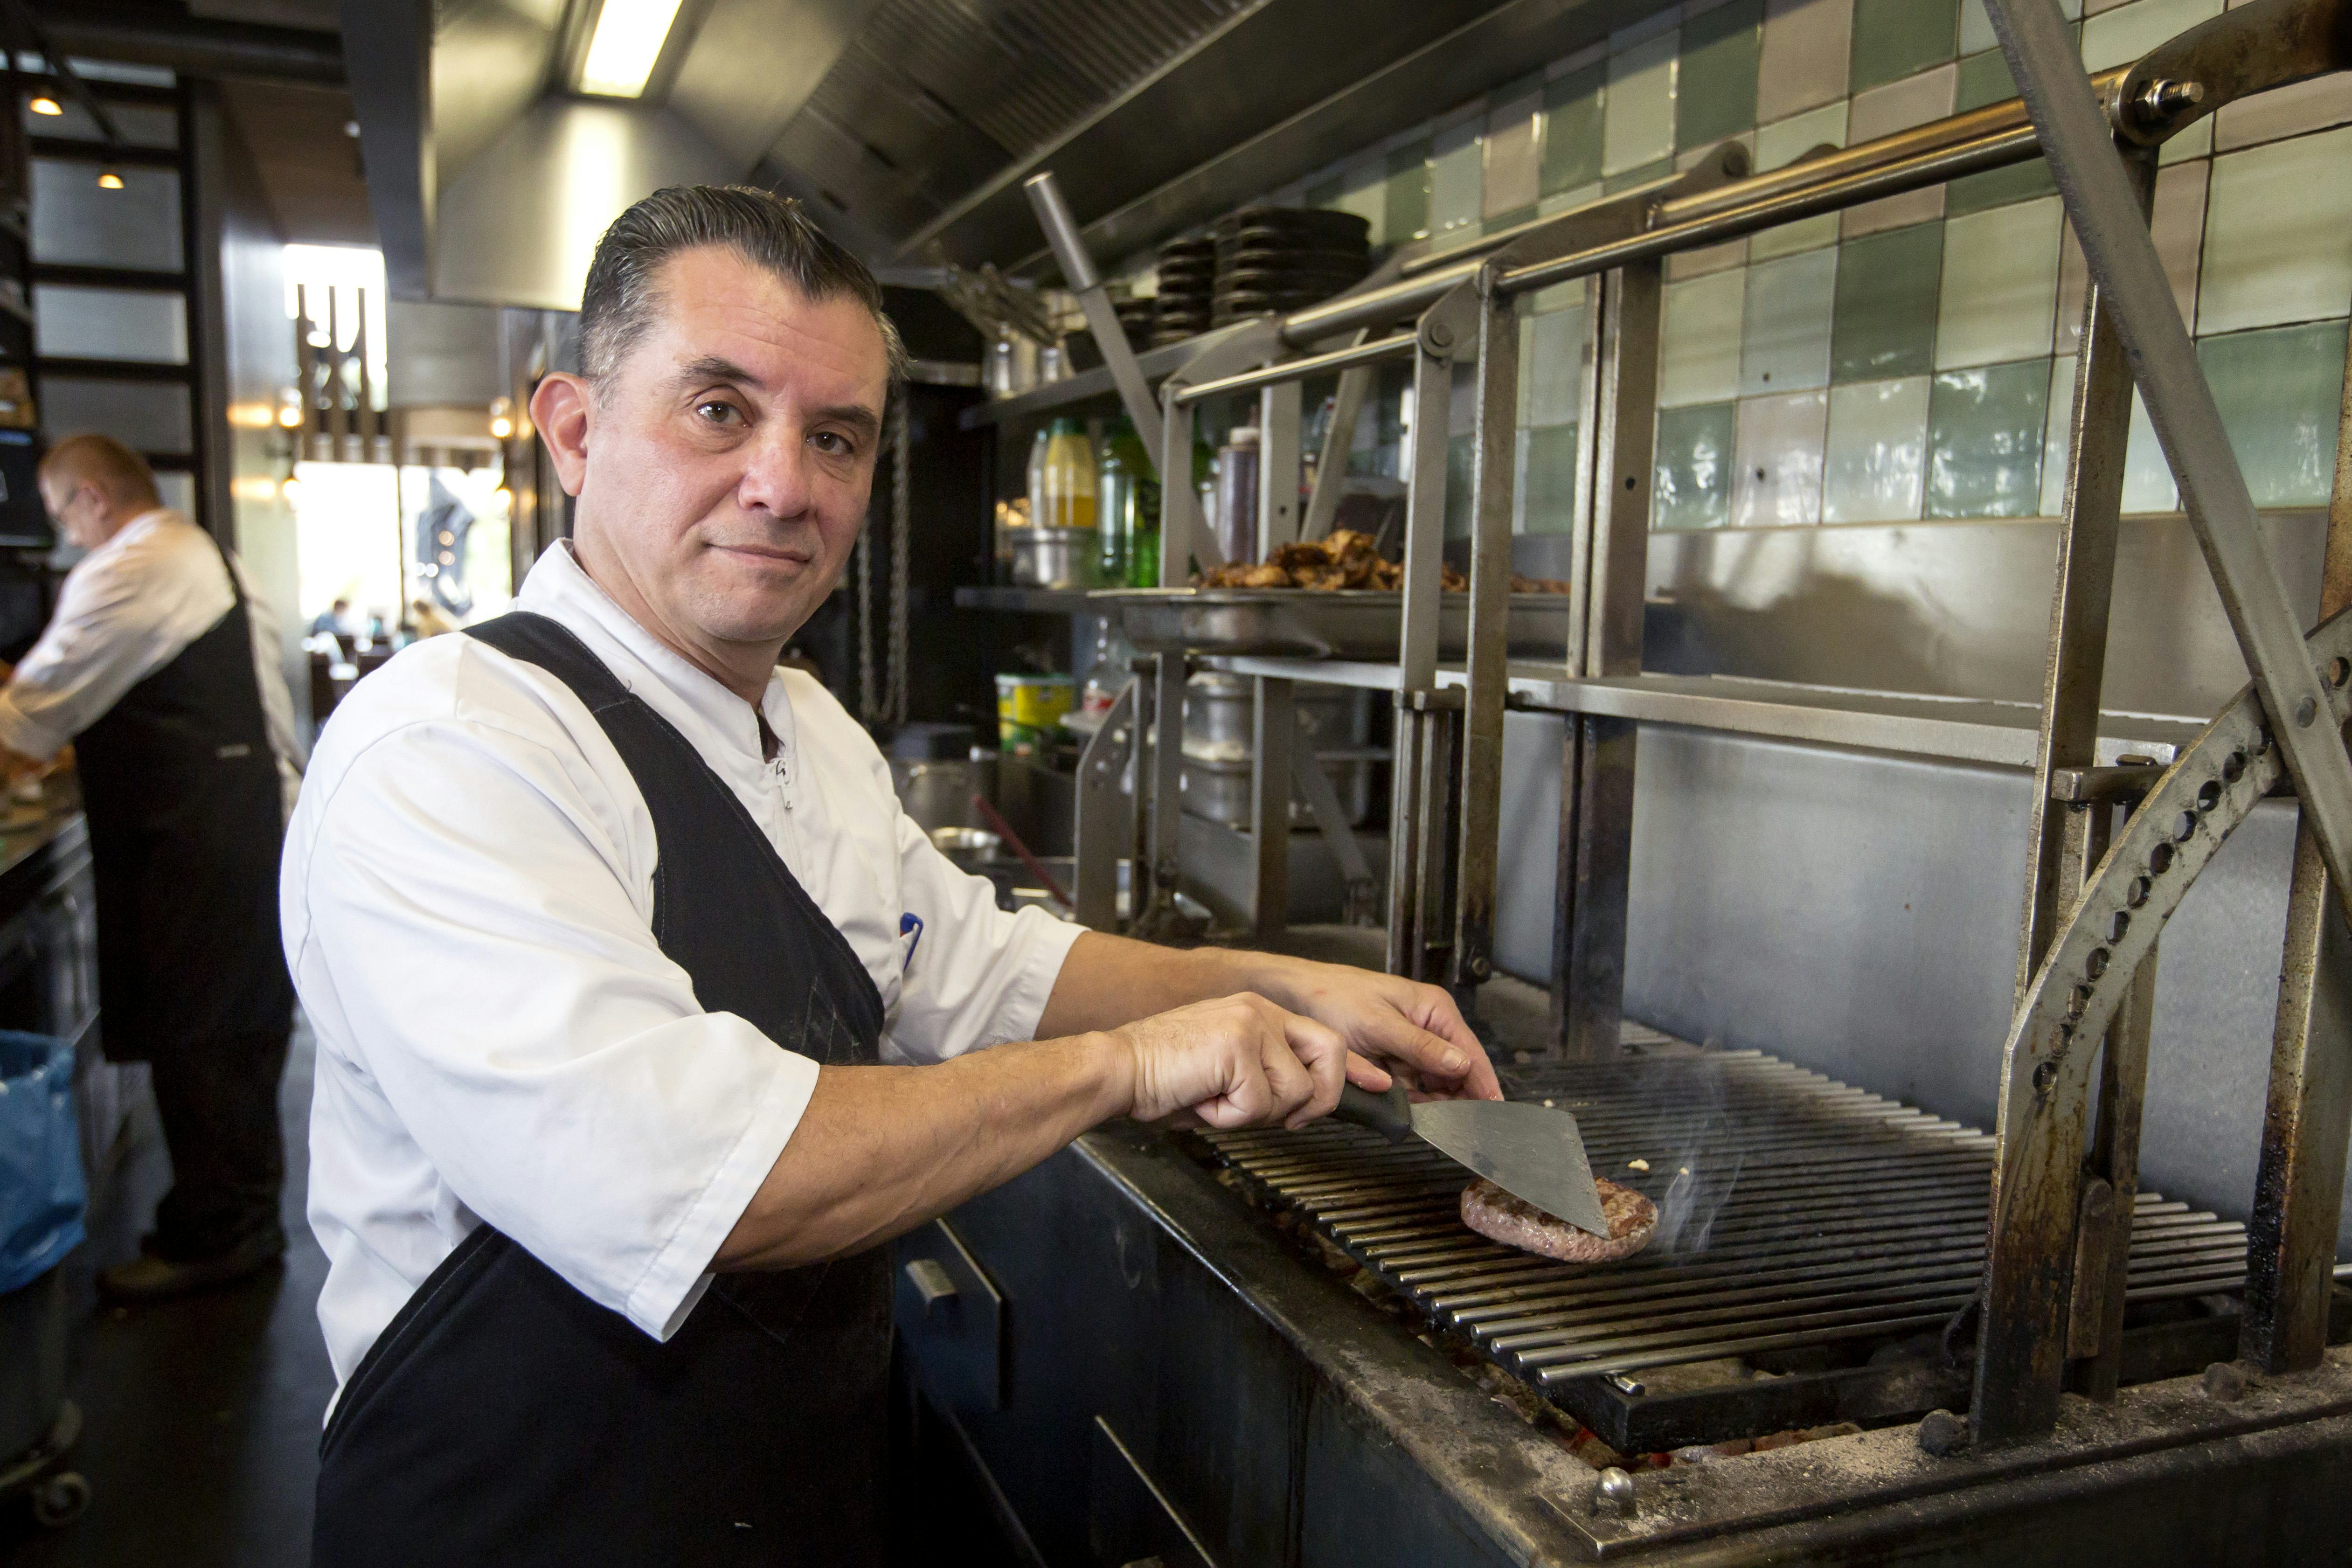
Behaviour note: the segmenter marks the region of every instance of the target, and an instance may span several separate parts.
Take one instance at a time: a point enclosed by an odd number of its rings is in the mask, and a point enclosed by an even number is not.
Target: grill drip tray
[[[1427,1147],[1326,1121],[1299,1131],[1211,1132],[1201,1135],[1250,1198],[1321,1234],[1445,1334],[1457,1336],[1623,1453],[1658,1452],[1845,1420],[1874,1424],[1967,1405],[1971,1346],[1943,1344],[1945,1328],[1975,1296],[1982,1269],[1992,1137],[1755,1052],[1705,1048],[1629,1029],[1632,1054],[1608,1064],[1521,1064],[1502,1069],[1508,1096],[1559,1103],[1577,1115],[1596,1173],[1643,1192],[1661,1206],[1660,1229],[1643,1254],[1610,1265],[1563,1265],[1486,1241],[1458,1221],[1465,1172]],[[2123,1381],[2177,1375],[2234,1355],[2247,1242],[2242,1226],[2142,1191],[2134,1212]]]

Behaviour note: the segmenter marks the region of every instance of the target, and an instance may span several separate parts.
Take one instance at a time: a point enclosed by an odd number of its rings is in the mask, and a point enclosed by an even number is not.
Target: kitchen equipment
[[[1391,661],[1397,656],[1402,598],[1396,591],[1349,590],[1156,588],[1101,591],[1090,599],[1119,616],[1128,638],[1139,653],[1187,651],[1204,655],[1271,656]],[[1512,658],[1559,658],[1566,646],[1570,613],[1570,598],[1562,595],[1510,595],[1509,654]],[[1460,658],[1467,646],[1468,595],[1445,593],[1440,599],[1440,657]]]
[[[1000,858],[1002,841],[997,834],[982,829],[959,826],[932,828],[929,834],[933,846],[961,869],[978,873]]]
[[[1346,1084],[1335,1114],[1340,1121],[1373,1130],[1392,1144],[1415,1137],[1465,1168],[1545,1213],[1604,1238],[1611,1233],[1575,1118],[1562,1109],[1524,1101],[1462,1100],[1412,1102],[1402,1081],[1381,1095]]]
[[[946,723],[914,723],[903,726],[891,738],[886,752],[895,790],[907,815],[926,831],[969,825],[969,798],[982,784],[972,758],[977,734],[971,725]]]
[[[1217,500],[1213,526],[1224,560],[1230,563],[1255,563],[1261,556],[1258,511],[1260,432],[1255,425],[1234,426],[1217,456]]]
[[[1295,310],[1340,293],[1362,279],[1370,268],[1368,221],[1357,215],[1334,211],[1255,207],[1232,214],[1211,227],[1216,264],[1212,296],[1212,321],[1216,326],[1248,316]]]
[[[1097,531],[1092,528],[1053,528],[1018,526],[1006,530],[1012,583],[1017,586],[1062,589],[1088,588],[1098,581],[1096,558],[1098,551]]]
[[[1159,251],[1158,279],[1152,342],[1157,345],[1179,342],[1208,331],[1212,321],[1216,258],[1214,239],[1204,237],[1168,242]]]
[[[1252,743],[1255,693],[1251,679],[1213,669],[1192,676],[1186,685],[1181,788],[1185,814],[1245,831],[1251,820],[1250,784],[1255,769]],[[1373,766],[1386,758],[1386,750],[1369,746],[1370,693],[1355,689],[1300,684],[1294,692],[1294,708],[1299,731],[1310,742],[1333,786],[1349,826],[1361,826],[1371,815],[1374,794]],[[1312,814],[1295,795],[1289,810],[1293,826],[1309,826]]]
[[[1968,1366],[1941,1353],[1937,1339],[1979,1287],[1994,1139],[1756,1051],[1697,1047],[1628,1025],[1630,1055],[1602,1063],[1499,1063],[1509,1099],[1570,1110],[1593,1168],[1659,1204],[1660,1227],[1644,1253],[1603,1267],[1552,1262],[1481,1237],[1461,1225],[1459,1165],[1421,1144],[1326,1121],[1301,1130],[1202,1134],[1256,1201],[1296,1217],[1449,1331],[1625,1453],[1654,1452],[1833,1421],[1900,1419],[1966,1402]],[[2196,1305],[2242,1287],[2247,1265],[2245,1227],[2142,1189],[2132,1214],[2126,1343],[2136,1378],[2177,1375],[2234,1354],[2237,1318]]]
[[[1046,674],[1001,673],[995,677],[1001,745],[1003,750],[1017,751],[1025,746],[1034,748],[1060,728],[1063,719],[1075,706],[1075,683],[1068,675]]]

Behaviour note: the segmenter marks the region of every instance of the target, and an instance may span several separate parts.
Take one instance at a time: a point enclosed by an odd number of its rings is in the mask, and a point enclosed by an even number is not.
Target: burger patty
[[[1607,1262],[1628,1258],[1644,1247],[1654,1232],[1659,1215],[1655,1205],[1643,1194],[1601,1178],[1595,1181],[1610,1234],[1606,1238],[1580,1229],[1515,1196],[1483,1178],[1465,1189],[1459,1205],[1466,1226],[1497,1242],[1568,1262]]]

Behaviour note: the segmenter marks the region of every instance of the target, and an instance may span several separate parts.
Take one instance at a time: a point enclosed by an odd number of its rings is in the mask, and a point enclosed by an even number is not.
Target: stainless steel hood
[[[591,0],[342,0],[345,43],[378,225],[396,295],[573,309],[593,237],[626,204],[666,184],[747,180],[803,197],[835,235],[877,262],[1037,263],[1041,246],[1017,185],[1038,167],[1054,167],[1094,244],[1120,256],[1568,52],[1657,8],[1660,0],[686,0],[642,100],[584,100],[566,89],[594,9]]]

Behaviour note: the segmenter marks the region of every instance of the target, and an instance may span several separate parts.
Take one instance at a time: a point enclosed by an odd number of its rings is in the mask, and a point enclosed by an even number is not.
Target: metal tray
[[[1118,616],[1127,639],[1139,651],[1394,661],[1398,658],[1402,600],[1399,591],[1277,589],[1160,588],[1098,591],[1089,595],[1089,603]],[[1568,636],[1570,600],[1564,595],[1512,594],[1509,649],[1513,658],[1539,658],[1563,656]],[[1460,592],[1442,595],[1439,656],[1459,658],[1466,653],[1468,595]]]

